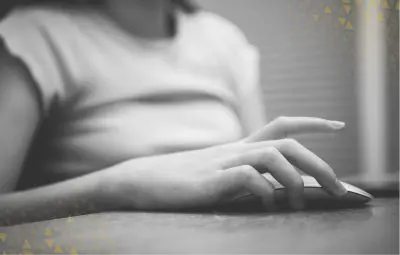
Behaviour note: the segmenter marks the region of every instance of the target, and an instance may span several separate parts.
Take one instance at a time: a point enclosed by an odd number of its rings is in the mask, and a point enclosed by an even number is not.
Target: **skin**
[[[289,204],[295,209],[301,209],[303,205],[303,182],[295,167],[316,178],[327,191],[336,197],[346,193],[345,188],[338,182],[334,172],[327,163],[296,141],[287,137],[293,134],[316,132],[335,132],[344,127],[343,123],[314,118],[278,118],[239,141],[233,143],[211,147],[204,149],[129,160],[105,169],[83,176],[26,191],[14,191],[23,163],[32,140],[42,120],[39,102],[33,79],[22,63],[12,56],[3,48],[0,52],[0,225],[9,225],[89,213],[121,209],[140,210],[176,210],[188,208],[210,206],[230,200],[243,191],[247,191],[261,197],[267,211],[274,208],[274,190],[271,184],[260,174],[268,171],[288,189]],[[151,38],[166,37],[166,25],[161,21],[169,7],[164,0],[109,0],[106,5],[108,14],[126,30],[136,35]],[[259,103],[247,105],[249,115],[254,121],[245,129],[250,132],[263,125],[263,118],[257,116],[264,116]],[[135,18],[129,18],[125,15],[135,11]],[[253,91],[255,98],[259,98],[259,91]],[[145,27],[137,24],[152,24]],[[250,92],[247,98],[253,98]]]

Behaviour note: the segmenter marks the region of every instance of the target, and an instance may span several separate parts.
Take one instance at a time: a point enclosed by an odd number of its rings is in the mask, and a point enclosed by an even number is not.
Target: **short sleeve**
[[[45,116],[47,115],[53,102],[59,97],[62,92],[63,84],[62,77],[59,64],[54,50],[51,46],[51,41],[45,30],[35,18],[27,11],[19,10],[15,10],[3,19],[0,23],[0,35],[7,50],[13,55],[21,60],[25,64],[34,80],[40,96],[43,114]]]
[[[235,93],[238,97],[259,90],[259,52],[257,48],[250,43],[241,29],[230,21],[219,15],[209,12],[203,12],[202,16],[205,23],[206,34],[215,39],[216,43],[217,55],[221,57],[224,67],[224,71]]]
[[[260,56],[259,51],[254,45],[250,43],[241,29],[231,22],[220,16],[215,14],[208,14],[208,24],[207,28],[212,31],[213,38],[217,38],[218,44],[218,52],[222,59],[224,74],[235,97],[233,104],[243,127],[243,134],[247,135],[262,127],[266,122],[265,102],[262,88],[260,82]]]
[[[260,90],[260,75],[259,68],[260,62],[259,53],[256,47],[252,45],[248,44],[249,45],[243,45],[242,49],[237,52],[238,56],[233,67],[234,71],[234,77],[236,82],[239,95],[245,95],[245,94]]]
[[[260,73],[259,69],[260,61],[260,56],[259,51],[254,45],[249,42],[243,33],[239,28],[235,27],[232,30],[230,41],[231,45],[229,59],[230,74],[238,95],[240,97],[244,95],[251,94],[255,91],[259,91],[260,81]]]

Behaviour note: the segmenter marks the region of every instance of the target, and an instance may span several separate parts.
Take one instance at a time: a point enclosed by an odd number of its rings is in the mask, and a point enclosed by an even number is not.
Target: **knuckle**
[[[262,157],[263,161],[265,161],[267,163],[275,163],[278,159],[280,155],[280,152],[274,147],[268,147],[264,149]]]
[[[226,151],[229,153],[234,153],[243,154],[247,152],[248,152],[249,148],[251,148],[248,143],[242,143],[238,142],[230,146],[229,150]]]
[[[323,166],[325,167],[321,169],[324,171],[321,171],[325,174],[325,178],[333,182],[337,180],[337,176],[330,166],[328,164],[324,163]]]
[[[232,164],[233,165],[240,165],[243,160],[242,155],[243,154],[235,153],[228,153],[228,156],[225,155],[219,159],[216,160],[216,163],[217,167],[222,168],[230,168]]]
[[[278,125],[280,126],[284,126],[288,124],[290,118],[286,116],[280,116],[276,118],[273,122]]]
[[[257,172],[252,166],[248,165],[242,165],[238,170],[236,176],[240,181],[245,182],[252,178],[253,178],[254,174]]]
[[[334,177],[336,177],[334,172],[331,168],[324,160],[320,159],[315,161],[315,168],[319,170],[318,172],[320,176],[317,175],[316,177],[322,177],[332,179],[337,179]]]
[[[315,164],[315,168],[327,173],[330,173],[331,172],[330,169],[329,165],[325,162],[322,160],[316,160]]]
[[[263,192],[265,197],[270,197],[274,196],[275,190],[274,188],[269,186],[265,186]]]
[[[244,165],[240,167],[241,171],[247,174],[254,172],[255,170],[252,166],[248,165]]]
[[[291,151],[295,150],[300,147],[301,147],[301,144],[299,142],[292,138],[284,138],[286,139],[279,140],[279,145],[278,145],[280,149],[282,149],[286,151]]]
[[[217,149],[218,147],[221,153],[228,153],[228,154],[232,153],[236,153],[241,152],[246,145],[240,142],[234,142],[236,143],[233,143],[217,146]]]
[[[296,140],[292,138],[287,138],[282,140],[282,145],[287,148],[289,149],[294,148],[296,148],[300,146],[300,143]]]

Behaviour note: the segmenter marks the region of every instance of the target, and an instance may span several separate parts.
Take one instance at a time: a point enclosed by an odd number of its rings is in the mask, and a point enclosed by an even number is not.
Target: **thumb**
[[[272,140],[281,139],[285,138],[290,135],[309,133],[320,132],[332,132],[340,130],[346,126],[344,122],[328,120],[319,118],[305,117],[278,117],[258,131],[243,140],[245,142],[257,142],[267,140]]]

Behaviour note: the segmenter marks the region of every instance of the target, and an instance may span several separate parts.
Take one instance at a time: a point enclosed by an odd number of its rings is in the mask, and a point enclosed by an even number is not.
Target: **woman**
[[[296,167],[313,176],[333,195],[341,196],[347,191],[338,181],[332,169],[320,158],[294,140],[286,138],[289,134],[322,131],[332,132],[342,129],[345,123],[313,118],[279,118],[265,126],[257,81],[257,53],[236,26],[218,16],[199,9],[186,0],[106,0],[98,1],[39,1],[14,9],[0,24],[0,35],[3,39],[0,62],[0,215],[4,225],[95,212],[120,209],[175,210],[187,208],[211,206],[228,201],[246,190],[260,197],[268,210],[274,207],[273,187],[260,173],[269,172],[288,189],[289,204],[295,209],[303,208],[303,183]]]

